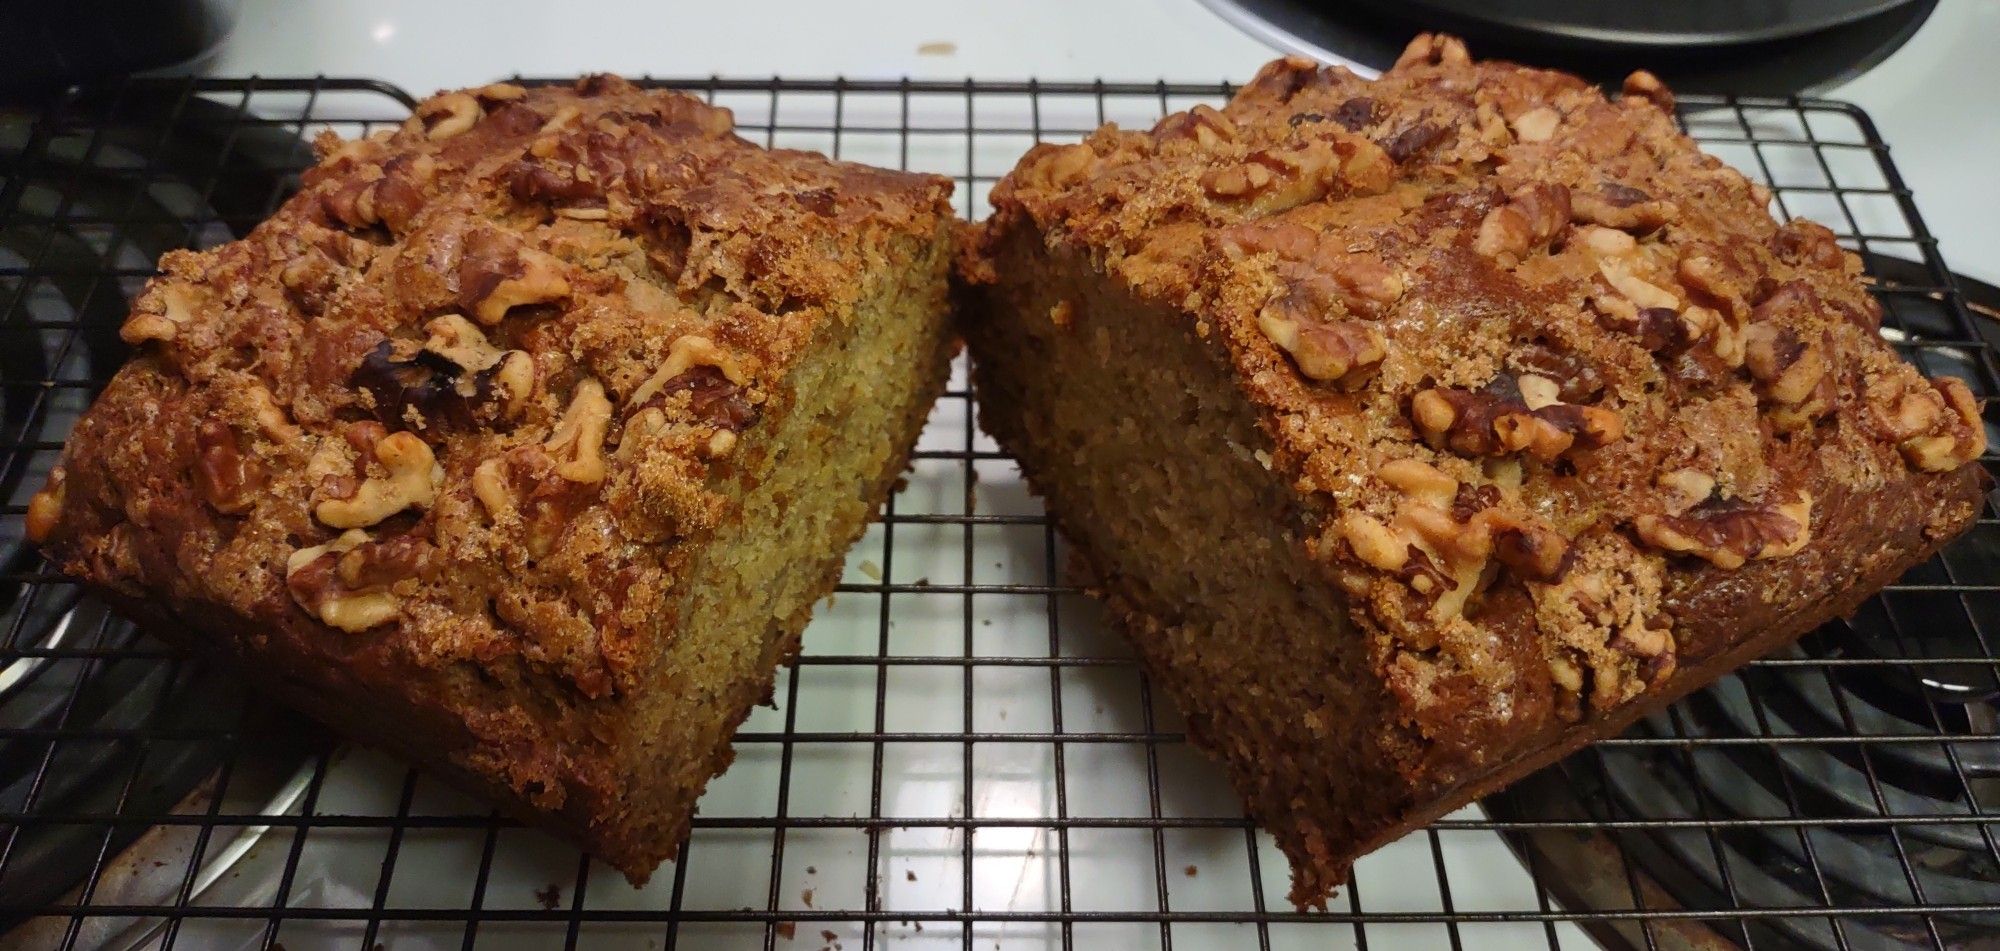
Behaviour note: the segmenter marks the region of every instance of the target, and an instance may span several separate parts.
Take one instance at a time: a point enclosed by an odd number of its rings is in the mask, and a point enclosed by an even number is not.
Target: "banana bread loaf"
[[[1925,379],[1884,344],[1857,259],[1816,223],[1774,223],[1767,193],[1677,133],[1670,94],[1650,74],[1636,73],[1614,100],[1573,76],[1470,58],[1458,40],[1424,35],[1379,82],[1293,58],[1269,65],[1222,110],[1198,106],[1142,132],[1105,127],[1075,146],[1039,145],[993,191],[994,212],[960,266],[982,423],[1021,463],[1144,661],[1294,863],[1293,900],[1320,904],[1360,854],[1551,761],[1847,610],[1968,526],[1980,504],[1985,427],[1962,382]]]
[[[398,129],[354,142],[325,136],[301,190],[246,238],[206,252],[168,254],[121,332],[138,350],[77,426],[27,521],[53,562],[181,643],[235,660],[254,681],[353,735],[436,767],[515,814],[563,832],[637,882],[673,853],[704,784],[730,762],[729,736],[796,648],[813,603],[833,587],[844,552],[888,493],[941,386],[955,345],[946,314],[951,218],[948,181],[757,148],[733,135],[727,111],[598,76],[564,89],[494,85],[430,98]]]

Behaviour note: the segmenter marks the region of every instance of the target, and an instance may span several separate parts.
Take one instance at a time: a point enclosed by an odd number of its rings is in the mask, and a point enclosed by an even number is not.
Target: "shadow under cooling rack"
[[[114,331],[161,251],[224,242],[254,226],[294,187],[312,134],[361,135],[402,121],[414,100],[383,83],[322,78],[136,82],[70,94],[34,111],[0,111],[0,588],[0,913],[19,947],[805,947],[1676,947],[1719,940],[1751,947],[1946,948],[1988,942],[2000,927],[2000,854],[1991,825],[2000,767],[1993,704],[2000,691],[1989,627],[2000,622],[2000,525],[1989,512],[1966,537],[1842,622],[1601,744],[1366,858],[1327,913],[1298,913],[1285,903],[1286,870],[1089,602],[1062,579],[1063,548],[1009,460],[976,428],[963,365],[933,413],[905,486],[850,558],[837,595],[819,607],[800,659],[736,738],[737,763],[711,786],[681,859],[639,890],[559,842],[506,820],[386,756],[345,746],[151,641],[56,577],[22,541],[22,513],[80,411],[126,355]],[[1036,140],[1074,140],[1107,120],[1134,127],[1231,92],[1226,84],[738,80],[649,80],[729,106],[749,139],[955,178],[962,214],[983,216],[990,185]],[[1869,262],[1892,341],[1926,372],[1960,375],[1984,398],[2000,384],[1985,327],[1975,323],[1867,116],[1838,102],[1689,98],[1682,121],[1708,150],[1773,186],[1777,212],[1825,221]]]

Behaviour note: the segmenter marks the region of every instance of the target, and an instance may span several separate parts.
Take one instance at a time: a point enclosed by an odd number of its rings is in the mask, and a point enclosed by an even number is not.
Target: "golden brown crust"
[[[1859,280],[1860,263],[1816,223],[1774,223],[1767,191],[1700,151],[1672,125],[1670,92],[1642,75],[1615,101],[1570,75],[1470,59],[1456,39],[1424,36],[1377,82],[1294,58],[1270,64],[1222,110],[1197,107],[1141,132],[1105,127],[1075,146],[1039,145],[995,188],[986,248],[1032,233],[1053,253],[1078,254],[1135,295],[1185,316],[1180,328],[1219,347],[1270,442],[1270,466],[1295,488],[1309,555],[1345,593],[1398,710],[1383,739],[1401,764],[1413,810],[1563,736],[1590,736],[1696,684],[1676,669],[1720,670],[1705,662],[1773,630],[1795,635],[1889,579],[1966,526],[1977,510],[1985,429],[1959,381],[1927,382],[1878,338],[1879,309]],[[977,258],[960,270],[969,284],[1008,279]],[[1338,883],[1325,868],[1309,884]]]
[[[301,190],[244,239],[209,251],[169,253],[120,333],[140,350],[75,429],[55,477],[33,508],[33,534],[65,571],[184,620],[244,659],[281,658],[297,687],[355,703],[385,693],[426,708],[412,730],[454,750],[452,766],[545,811],[566,808],[593,821],[620,796],[601,747],[616,740],[615,704],[641,687],[677,630],[659,609],[681,583],[691,555],[725,523],[761,459],[744,459],[738,444],[789,411],[788,372],[807,349],[852,321],[856,305],[950,235],[949,181],[758,148],[733,135],[728,111],[603,75],[563,88],[496,85],[432,97],[402,127],[353,142],[324,137]],[[654,842],[611,859],[639,875],[663,854]]]

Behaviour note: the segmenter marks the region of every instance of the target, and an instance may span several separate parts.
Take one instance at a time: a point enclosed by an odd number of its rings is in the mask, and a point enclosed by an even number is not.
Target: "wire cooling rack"
[[[2000,770],[1991,703],[2000,686],[1987,629],[2000,605],[1995,518],[1840,624],[1607,742],[1365,858],[1328,913],[1297,913],[1284,900],[1286,869],[1087,601],[1060,580],[1063,549],[1010,461],[975,426],[962,364],[923,437],[908,482],[851,557],[837,595],[818,609],[801,658],[736,738],[737,762],[705,796],[682,858],[639,891],[555,840],[506,820],[386,756],[342,745],[155,644],[72,590],[21,543],[22,512],[77,414],[123,356],[112,331],[161,250],[229,240],[269,213],[309,158],[296,139],[322,129],[359,135],[405,117],[412,98],[382,83],[319,78],[134,82],[0,114],[0,550],[6,627],[0,645],[0,930],[0,945],[28,947],[485,948],[1258,947],[1991,947],[2000,928],[2000,850],[1986,821]],[[1228,85],[772,80],[659,81],[734,108],[743,134],[767,143],[954,176],[962,213],[983,215],[990,185],[1033,141],[1075,139],[1106,120],[1145,126],[1165,112],[1226,97]],[[1866,115],[1838,102],[1687,99],[1683,121],[1709,150],[1774,186],[1778,210],[1827,222],[1876,267],[1889,336],[1927,371],[1963,375],[1981,397],[1995,392],[1995,361]]]

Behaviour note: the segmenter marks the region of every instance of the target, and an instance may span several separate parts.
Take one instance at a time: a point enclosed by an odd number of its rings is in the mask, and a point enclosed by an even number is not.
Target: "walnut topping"
[[[472,95],[461,91],[435,97],[420,105],[415,118],[424,128],[428,137],[433,140],[448,139],[471,129],[484,114],[479,101]]]
[[[1711,498],[1678,515],[1643,515],[1634,520],[1633,528],[1643,541],[1666,552],[1694,555],[1728,571],[1738,568],[1748,561],[1781,557],[1796,553],[1809,541],[1812,496],[1802,492],[1796,500],[1783,503],[1753,503],[1741,498],[1727,499]]]
[[[1494,510],[1480,512],[1491,532],[1493,557],[1522,579],[1546,584],[1560,581],[1569,570],[1574,554],[1567,540],[1553,530],[1541,524],[1503,515]]]
[[[472,95],[483,103],[492,103],[516,101],[524,98],[527,90],[518,84],[497,82],[472,90]]]
[[[47,541],[57,524],[66,498],[66,472],[61,466],[52,469],[43,488],[34,494],[29,501],[25,515],[25,534],[29,541],[39,544]]]
[[[352,529],[371,526],[410,507],[430,507],[444,474],[429,446],[410,432],[395,432],[383,437],[374,444],[373,456],[387,474],[369,477],[358,486],[351,497],[323,499],[314,509],[315,516],[323,523],[336,528]]]
[[[444,428],[472,429],[493,421],[516,419],[535,388],[535,362],[524,350],[500,351],[470,322],[457,315],[444,315],[427,324],[428,339],[418,348],[407,341],[384,340],[368,353],[350,378],[353,386],[368,393],[377,419],[386,426],[419,428],[439,436]]]
[[[1657,76],[1646,70],[1637,70],[1628,75],[1621,84],[1623,96],[1648,102],[1662,111],[1670,114],[1675,111],[1676,101],[1674,95]]]
[[[1670,202],[1656,200],[1640,189],[1613,182],[1604,182],[1595,190],[1577,190],[1571,195],[1570,211],[1575,220],[1639,235],[1650,234],[1679,216],[1678,207]]]
[[[1397,69],[1418,66],[1444,66],[1465,65],[1470,63],[1469,51],[1461,39],[1450,35],[1425,32],[1414,37],[1399,56],[1392,68]]]
[[[642,406],[659,393],[669,382],[696,367],[714,367],[733,385],[742,386],[749,382],[748,376],[734,359],[706,336],[689,334],[678,338],[671,345],[667,360],[650,376],[635,389],[626,402],[631,406]]]
[[[1386,339],[1377,327],[1354,320],[1321,321],[1315,318],[1289,319],[1279,315],[1289,312],[1278,303],[1265,308],[1258,318],[1258,327],[1274,344],[1287,352],[1303,375],[1316,381],[1337,383],[1344,388],[1352,388],[1365,382],[1386,355]]]
[[[1567,230],[1571,213],[1570,191],[1564,185],[1536,182],[1517,188],[1507,202],[1488,212],[1483,218],[1474,243],[1474,250],[1483,256],[1496,259],[1509,266],[1533,249],[1547,244]]]
[[[511,489],[508,484],[505,462],[499,458],[490,458],[482,461],[475,469],[471,481],[474,496],[482,505],[491,521],[498,522],[516,512]]]
[[[1743,331],[1744,364],[1757,384],[1760,395],[1775,408],[1774,419],[1788,430],[1809,423],[1832,409],[1834,398],[1833,377],[1829,370],[1828,347],[1819,343],[1802,341],[1793,327],[1769,322],[1753,323]]]
[[[1393,572],[1401,570],[1409,560],[1410,545],[1379,520],[1358,512],[1350,512],[1342,516],[1339,524],[1341,535],[1362,561],[1382,571]]]
[[[1345,167],[1342,157],[1327,141],[1314,141],[1298,146],[1262,149],[1252,153],[1241,163],[1212,169],[1202,175],[1202,184],[1209,197],[1228,200],[1252,201],[1251,210],[1257,214],[1270,214],[1318,199],[1326,195]]]
[[[193,319],[192,290],[178,283],[161,283],[152,288],[137,301],[133,312],[119,329],[120,338],[129,345],[137,346],[149,340],[170,341],[176,337],[180,328]]]
[[[1906,462],[1917,470],[1934,472],[1949,471],[1982,455],[1986,447],[1986,434],[1977,401],[1963,382],[1953,376],[1930,380],[1930,391],[1900,387],[1869,386],[1866,396],[1871,416],[1886,436],[1895,441]]]
[[[480,229],[466,236],[464,253],[459,266],[459,302],[479,323],[490,326],[498,323],[512,307],[553,302],[567,297],[571,290],[562,262],[546,252],[525,246],[517,236],[495,229]]]
[[[218,512],[225,514],[241,514],[250,508],[257,492],[266,482],[267,472],[256,456],[242,453],[236,432],[225,422],[210,418],[197,424],[195,432],[196,449],[194,479],[197,489],[208,504]]]
[[[1235,140],[1238,132],[1234,124],[1224,113],[1206,104],[1198,104],[1189,111],[1170,115],[1156,125],[1151,134],[1156,142],[1192,141],[1205,150]]]
[[[384,577],[384,571],[375,565],[376,546],[366,533],[357,528],[348,530],[331,542],[294,551],[286,561],[286,586],[294,601],[309,614],[332,627],[352,633],[359,633],[393,620],[400,612],[401,599],[389,588],[398,578]]]
[[[1598,448],[1623,436],[1623,420],[1617,413],[1602,408],[1554,402],[1531,408],[1516,378],[1502,375],[1482,389],[1434,388],[1418,392],[1411,402],[1411,417],[1429,445],[1469,456],[1496,456],[1522,452],[1544,461],[1552,461],[1575,447]],[[1547,396],[1546,386],[1531,382],[1538,401]]]
[[[1830,228],[1808,219],[1794,219],[1780,226],[1769,239],[1769,245],[1781,260],[1797,265],[1823,268],[1853,275],[1862,271],[1859,258],[1841,247]]]
[[[1520,141],[1532,143],[1544,142],[1551,138],[1560,124],[1562,116],[1554,108],[1547,106],[1540,106],[1514,117],[1510,123],[1513,132]]]
[[[1717,484],[1713,477],[1696,469],[1682,468],[1663,473],[1654,480],[1668,495],[1669,511],[1678,514],[1711,497]]]
[[[1502,493],[1495,485],[1465,485],[1431,465],[1413,458],[1387,462],[1377,469],[1377,477],[1399,491],[1394,518],[1388,523],[1359,512],[1347,512],[1338,524],[1341,537],[1364,564],[1389,573],[1432,602],[1432,610],[1442,617],[1458,612],[1476,592],[1492,580],[1488,562],[1496,560],[1523,580],[1551,584],[1567,574],[1572,558],[1568,541],[1537,519],[1502,508]]]
[[[1023,168],[1023,179],[1043,187],[1054,188],[1065,187],[1083,179],[1097,162],[1097,157],[1091,146],[1084,142],[1063,146],[1041,146],[1042,154],[1039,160]]]
[[[579,383],[564,414],[543,447],[557,462],[555,472],[563,478],[572,482],[592,484],[602,481],[607,473],[602,448],[610,420],[612,408],[601,384],[595,379],[587,378]]]
[[[1440,508],[1451,507],[1462,488],[1457,480],[1433,466],[1416,459],[1398,459],[1382,465],[1377,471],[1378,476],[1408,496]]]

